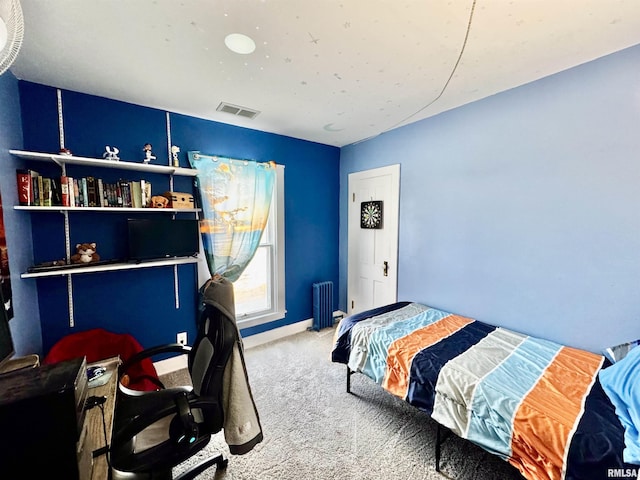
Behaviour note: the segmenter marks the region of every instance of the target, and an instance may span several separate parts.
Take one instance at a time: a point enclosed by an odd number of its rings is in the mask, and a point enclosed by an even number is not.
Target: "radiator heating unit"
[[[333,282],[329,281],[313,283],[313,324],[312,329],[318,331],[323,328],[329,327],[333,327]]]

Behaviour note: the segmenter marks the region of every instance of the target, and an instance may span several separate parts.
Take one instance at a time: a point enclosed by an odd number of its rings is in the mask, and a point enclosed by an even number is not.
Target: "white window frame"
[[[285,301],[285,245],[284,192],[284,165],[276,165],[276,179],[270,211],[269,221],[275,230],[275,244],[271,246],[271,257],[270,262],[273,267],[271,273],[271,283],[269,290],[271,297],[271,308],[267,311],[263,311],[245,315],[237,315],[236,322],[239,329],[245,329],[284,318],[286,314]]]

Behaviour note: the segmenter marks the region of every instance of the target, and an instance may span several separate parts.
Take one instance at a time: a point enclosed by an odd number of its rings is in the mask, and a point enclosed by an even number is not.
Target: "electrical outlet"
[[[177,343],[187,346],[187,332],[181,332],[177,334]]]

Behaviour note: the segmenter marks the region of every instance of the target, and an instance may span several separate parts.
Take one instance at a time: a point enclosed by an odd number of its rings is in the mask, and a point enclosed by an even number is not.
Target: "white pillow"
[[[610,363],[615,363],[621,360],[634,348],[640,344],[640,339],[634,341],[628,342],[618,345],[607,348],[602,351],[602,354],[612,362]]]

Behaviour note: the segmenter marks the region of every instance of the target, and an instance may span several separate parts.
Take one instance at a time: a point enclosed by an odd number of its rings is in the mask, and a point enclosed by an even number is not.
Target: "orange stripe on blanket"
[[[589,352],[568,347],[562,347],[553,361],[547,368],[531,391],[526,396],[515,415],[511,442],[512,456],[508,461],[525,474],[526,478],[545,479],[561,479],[566,454],[565,449],[570,445],[570,437],[584,408],[584,400],[602,364],[603,357]],[[545,465],[545,472],[540,469],[540,464]],[[567,372],[574,372],[569,378]]]
[[[382,385],[389,392],[401,398],[405,398],[408,390],[410,369],[414,356],[422,350],[435,344],[473,322],[475,320],[456,315],[449,315],[392,342],[388,350],[386,370]]]

